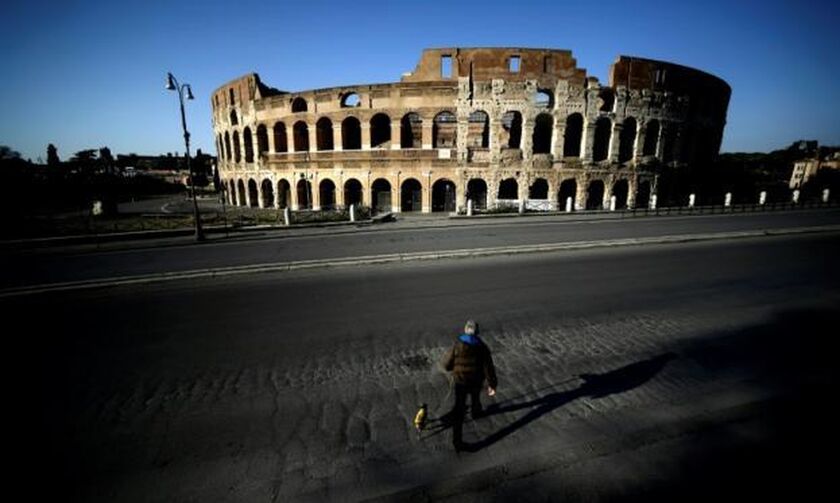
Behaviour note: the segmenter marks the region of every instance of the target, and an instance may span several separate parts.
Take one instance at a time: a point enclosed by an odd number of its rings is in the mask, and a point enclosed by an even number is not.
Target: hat
[[[477,323],[474,320],[470,319],[466,321],[464,328],[464,333],[471,335],[475,335],[477,333],[478,329]]]

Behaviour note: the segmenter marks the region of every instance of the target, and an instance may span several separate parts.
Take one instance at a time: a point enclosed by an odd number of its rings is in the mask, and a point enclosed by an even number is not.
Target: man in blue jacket
[[[455,396],[453,434],[453,443],[456,451],[462,450],[464,446],[462,439],[462,429],[466,406],[466,397],[470,396],[472,418],[479,418],[482,414],[482,408],[480,400],[480,392],[486,380],[488,386],[487,390],[489,396],[494,396],[497,385],[497,379],[490,349],[486,345],[478,336],[478,326],[474,320],[468,320],[465,325],[463,334],[458,337],[454,345],[444,356],[443,365],[446,370],[452,372],[454,384]]]

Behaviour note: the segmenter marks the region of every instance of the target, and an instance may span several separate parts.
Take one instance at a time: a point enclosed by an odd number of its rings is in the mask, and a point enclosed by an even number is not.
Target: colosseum
[[[645,207],[656,193],[659,175],[693,164],[700,166],[716,157],[720,146],[731,89],[725,81],[701,71],[666,62],[620,55],[611,66],[607,86],[578,66],[570,51],[514,48],[447,48],[424,50],[417,66],[396,83],[356,85],[290,92],[267,87],[254,72],[219,87],[211,97],[220,176],[231,204],[264,208],[333,209],[361,203],[376,212],[462,212],[468,204],[477,210],[520,205],[536,210],[571,210]]]

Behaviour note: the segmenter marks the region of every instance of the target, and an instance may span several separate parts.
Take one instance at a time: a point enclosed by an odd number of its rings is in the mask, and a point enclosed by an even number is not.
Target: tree
[[[3,145],[0,145],[0,160],[6,160],[21,159],[21,154],[7,146]]]
[[[48,166],[53,166],[51,167],[57,166],[61,163],[57,153],[57,148],[53,144],[49,144],[47,148],[47,162]]]
[[[99,149],[99,161],[102,167],[106,173],[110,173],[112,169],[114,164],[114,160],[111,153],[110,149],[107,147],[103,147]]]

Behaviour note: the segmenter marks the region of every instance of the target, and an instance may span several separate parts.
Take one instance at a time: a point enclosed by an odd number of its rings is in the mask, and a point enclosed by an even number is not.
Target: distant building
[[[795,162],[789,184],[790,189],[796,189],[800,188],[811,178],[817,175],[818,171],[827,169],[836,170],[840,169],[840,150],[830,154],[821,159],[819,156],[813,158]]]

